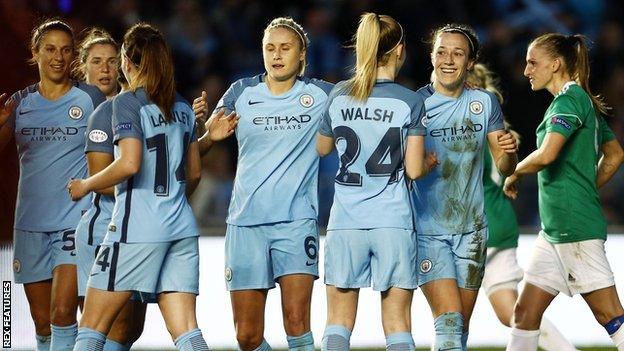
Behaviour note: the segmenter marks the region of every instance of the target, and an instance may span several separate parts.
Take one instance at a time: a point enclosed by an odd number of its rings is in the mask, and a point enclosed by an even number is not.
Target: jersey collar
[[[578,84],[574,81],[569,81],[565,83],[562,88],[555,96],[556,97],[567,92],[567,91],[572,85],[576,85]]]

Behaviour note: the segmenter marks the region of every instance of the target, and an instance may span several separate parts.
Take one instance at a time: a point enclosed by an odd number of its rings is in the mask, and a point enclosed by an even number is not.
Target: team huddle
[[[309,39],[303,28],[290,18],[275,18],[265,29],[262,44],[265,73],[234,82],[211,112],[204,93],[190,104],[176,92],[171,53],[160,30],[141,22],[126,31],[121,46],[104,30],[91,28],[76,46],[72,28],[61,20],[46,20],[32,31],[31,50],[41,81],[10,96],[0,95],[0,149],[15,135],[21,169],[14,229],[14,281],[24,285],[36,331],[37,350],[129,350],[142,333],[147,303],[157,303],[178,351],[209,350],[196,319],[196,298],[199,293],[199,231],[188,200],[201,179],[201,158],[218,142],[236,134],[239,155],[226,229],[224,278],[230,294],[237,340],[240,350],[272,350],[263,336],[267,291],[280,284],[283,319],[289,350],[315,350],[310,321],[313,282],[319,277],[318,180],[319,158],[336,150],[339,159],[324,251],[327,318],[321,350],[348,351],[356,319],[359,289],[369,287],[379,292],[387,351],[415,350],[411,327],[411,306],[414,289],[421,288],[431,308],[435,332],[431,350],[467,350],[470,320],[481,285],[501,322],[512,328],[507,350],[576,350],[542,314],[558,293],[581,295],[620,351],[624,351],[624,313],[605,252],[606,225],[597,190],[612,178],[624,159],[623,149],[603,118],[611,108],[590,90],[588,52],[583,35],[544,34],[529,43],[524,74],[534,90],[546,89],[555,97],[537,128],[537,149],[518,163],[518,136],[503,119],[501,94],[491,71],[479,62],[480,44],[472,27],[453,23],[436,29],[431,35],[431,82],[415,92],[395,82],[406,59],[406,32],[391,16],[363,13],[354,40],[356,62],[351,79],[334,84],[304,76]],[[524,175],[538,173],[539,209],[542,227],[525,273],[517,264],[518,225],[510,201],[518,196],[517,183]],[[78,306],[83,313],[78,326],[76,318]],[[518,283],[524,279],[524,287],[518,295]]]

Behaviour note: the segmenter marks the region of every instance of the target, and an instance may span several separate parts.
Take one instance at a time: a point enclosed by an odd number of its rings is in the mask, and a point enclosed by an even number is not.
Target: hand
[[[518,190],[517,185],[519,178],[517,175],[513,174],[512,175],[506,178],[505,181],[503,188],[505,195],[512,199],[517,199],[518,194]]]
[[[504,152],[508,154],[512,154],[517,153],[518,150],[517,141],[515,137],[512,132],[507,131],[506,130],[504,134],[499,134],[497,137],[497,141],[499,148],[503,150]]]
[[[206,118],[208,114],[207,97],[207,93],[204,91],[202,91],[201,96],[194,99],[192,106],[193,110],[194,111],[196,120],[198,120],[199,124],[201,124],[205,123],[205,118]]]
[[[68,184],[67,186],[68,192],[70,196],[73,201],[78,201],[89,193],[89,191],[86,186],[85,181],[82,179],[71,179]]]
[[[233,110],[229,115],[225,116],[225,109],[221,108],[208,119],[205,124],[205,127],[209,134],[210,140],[214,142],[219,141],[225,139],[230,136],[234,133],[239,121],[240,117]]]
[[[9,95],[5,93],[0,95],[0,127],[4,126],[7,121],[9,117],[16,107],[17,104],[15,100],[9,97]]]
[[[434,152],[427,152],[426,156],[425,157],[425,167],[428,174],[434,168],[440,164],[437,158],[437,154]]]

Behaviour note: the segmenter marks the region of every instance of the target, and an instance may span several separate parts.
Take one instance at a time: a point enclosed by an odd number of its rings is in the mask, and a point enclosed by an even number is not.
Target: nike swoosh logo
[[[253,105],[261,103],[263,103],[263,101],[253,101],[249,100],[248,103],[249,105]]]
[[[316,262],[312,262],[308,261],[306,262],[306,266],[311,266],[315,264],[316,264]]]
[[[19,113],[19,115],[22,115],[32,112],[32,110],[28,110],[24,111],[20,110]]]

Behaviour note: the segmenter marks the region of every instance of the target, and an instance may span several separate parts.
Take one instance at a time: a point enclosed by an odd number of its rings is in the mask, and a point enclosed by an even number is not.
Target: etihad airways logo
[[[19,133],[23,136],[30,137],[30,141],[66,141],[68,137],[70,137],[79,134],[79,129],[74,127],[24,127],[19,130]]]
[[[259,126],[263,126],[266,131],[272,130],[276,131],[285,130],[294,130],[301,129],[303,124],[304,125],[311,121],[311,116],[306,114],[301,115],[287,116],[266,116],[256,117],[252,119],[253,124]]]
[[[474,123],[467,119],[464,125],[448,127],[440,128],[429,129],[429,136],[436,138],[442,138],[442,142],[466,140],[476,139],[476,133],[482,131],[484,127],[479,123]]]

